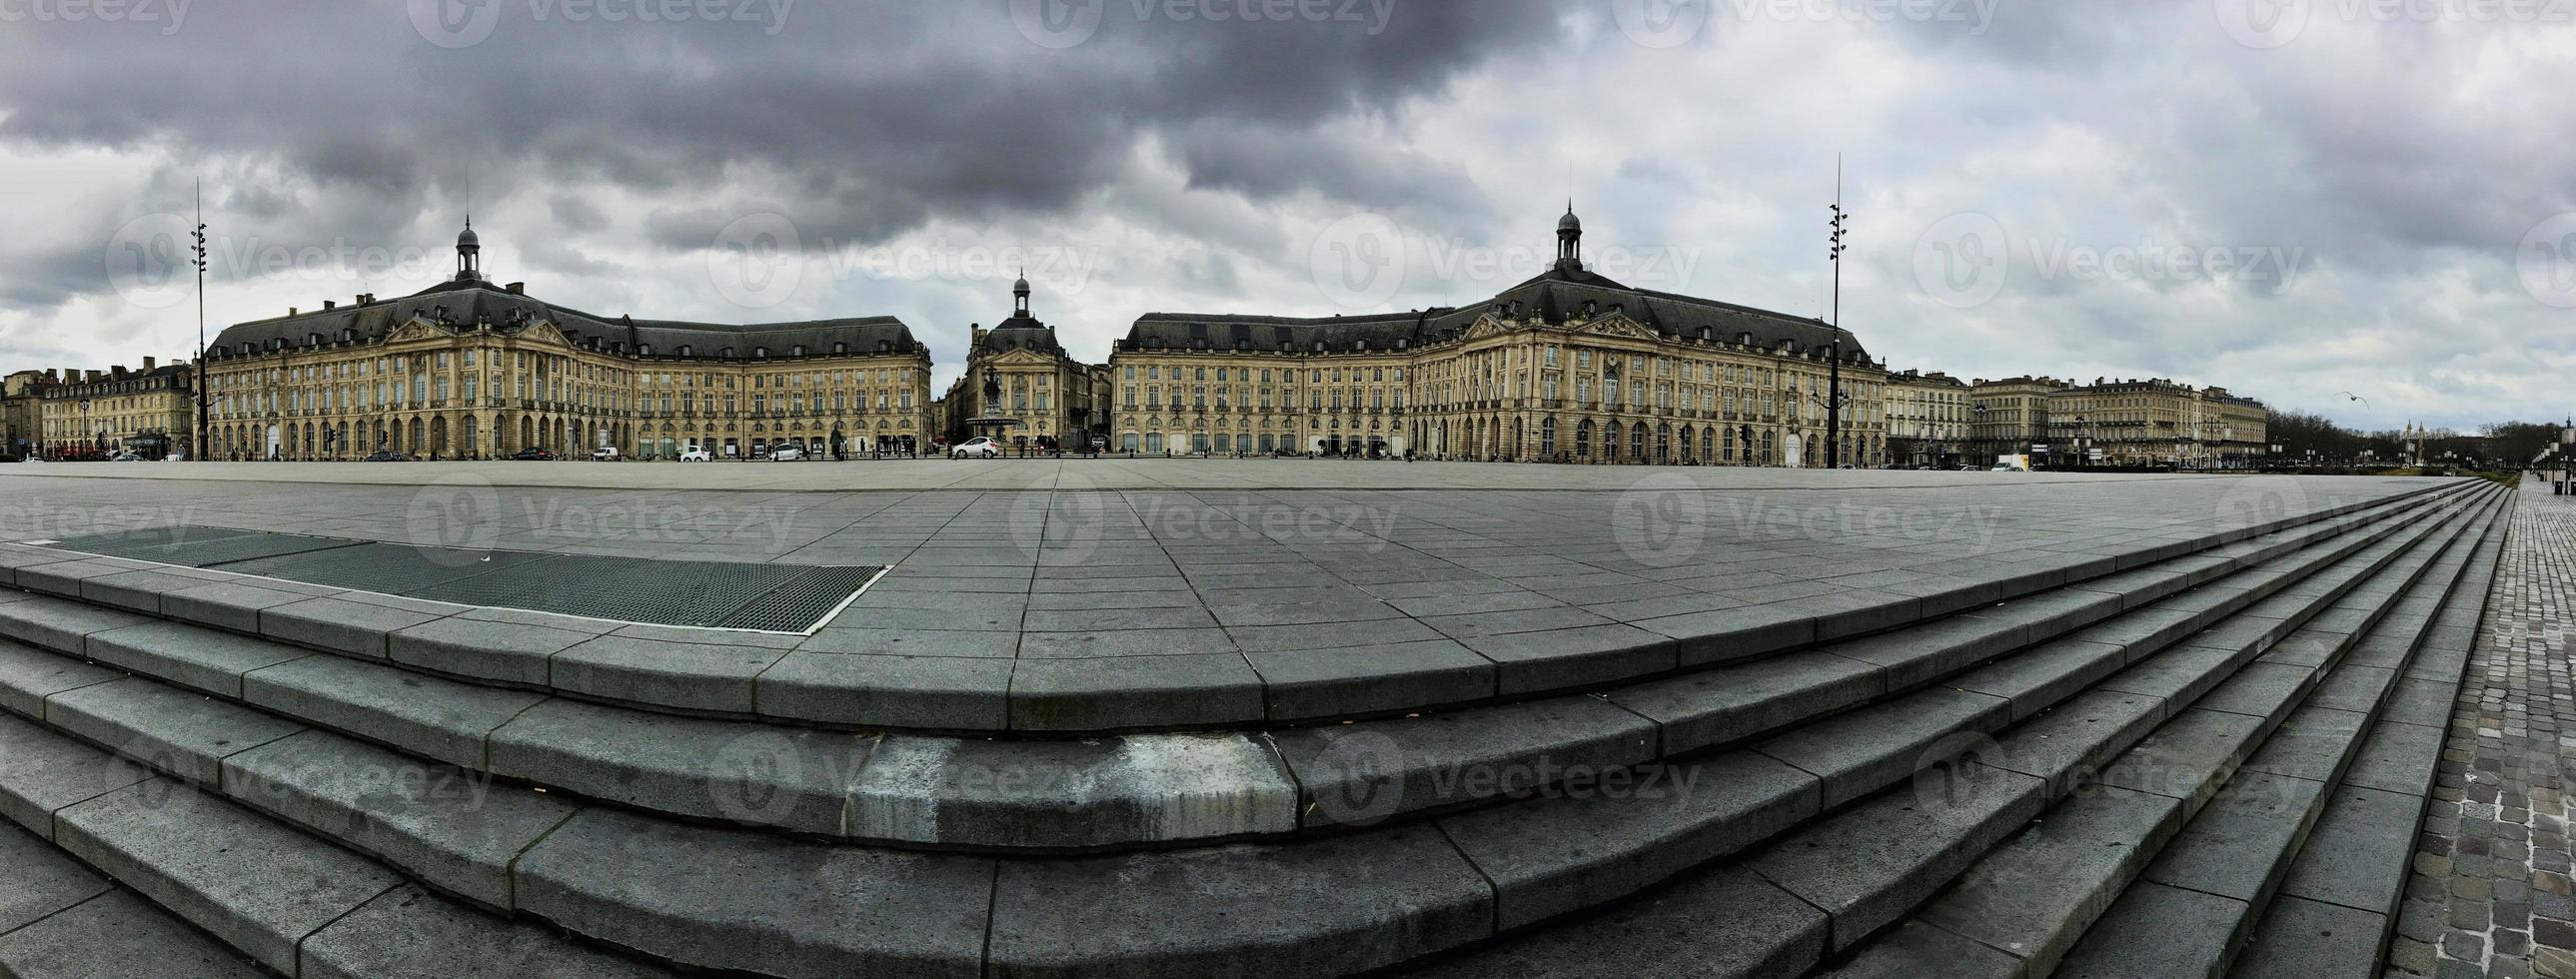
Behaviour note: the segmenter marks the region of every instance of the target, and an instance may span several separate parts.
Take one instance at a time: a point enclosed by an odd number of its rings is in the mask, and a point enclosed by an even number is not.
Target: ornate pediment
[[[1595,317],[1577,328],[1576,333],[1652,341],[1658,338],[1655,331],[1619,312],[1612,312]]]
[[[574,345],[550,320],[537,320],[522,327],[518,334],[519,339],[567,347]]]
[[[389,332],[384,342],[393,343],[417,340],[443,339],[452,335],[451,331],[423,317],[415,316]]]
[[[1027,348],[1017,348],[987,357],[983,363],[988,366],[1015,367],[1052,367],[1057,363],[1057,359],[1051,355]]]

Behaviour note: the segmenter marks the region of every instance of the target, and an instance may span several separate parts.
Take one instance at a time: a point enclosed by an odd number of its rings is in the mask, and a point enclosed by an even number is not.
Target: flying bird
[[[2369,402],[2365,399],[2358,395],[2348,391],[2338,391],[2336,393],[2347,397],[2350,401],[2359,402],[2369,408]]]

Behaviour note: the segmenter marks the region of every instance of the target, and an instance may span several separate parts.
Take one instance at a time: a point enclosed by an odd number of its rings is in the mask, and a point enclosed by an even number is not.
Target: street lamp
[[[1826,450],[1829,468],[1839,468],[1840,409],[1845,399],[1839,385],[1840,339],[1839,320],[1839,289],[1840,257],[1846,247],[1843,242],[1849,215],[1840,205],[1841,174],[1841,156],[1837,154],[1835,201],[1830,207],[1829,261],[1832,265],[1833,277],[1829,350],[1829,396],[1826,402],[1828,427]]]
[[[190,450],[190,459],[198,461],[205,461],[210,430],[210,399],[207,387],[207,375],[203,280],[207,265],[206,226],[202,220],[202,183],[200,179],[196,194],[196,222],[193,231],[193,248],[196,273],[199,344],[196,355],[195,399],[196,403],[196,439]]]

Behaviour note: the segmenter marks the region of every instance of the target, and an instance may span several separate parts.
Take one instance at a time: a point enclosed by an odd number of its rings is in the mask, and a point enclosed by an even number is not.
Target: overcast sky
[[[738,323],[891,313],[931,344],[943,385],[960,367],[968,324],[1007,316],[1009,280],[1025,264],[1039,314],[1093,361],[1145,311],[1321,314],[1471,303],[1537,271],[1570,193],[1597,269],[1635,284],[1818,316],[1828,302],[1825,226],[1839,151],[1852,225],[1840,316],[1888,364],[1962,376],[2161,377],[2227,388],[2364,427],[2564,417],[2576,398],[2576,0],[1154,0],[831,3],[813,0],[0,0],[0,368],[100,366],[188,355],[197,331],[184,248],[192,184],[202,178],[213,265],[205,301],[212,326],[433,284],[452,270],[454,234],[470,210],[489,277],[589,312]]]

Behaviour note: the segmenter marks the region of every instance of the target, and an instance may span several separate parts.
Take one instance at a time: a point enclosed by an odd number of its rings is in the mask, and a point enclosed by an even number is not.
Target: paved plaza
[[[2571,677],[2571,622],[2576,622],[2576,497],[2552,496],[2543,483],[2526,481],[2460,695],[2392,952],[2390,976],[2576,977],[2576,892],[2570,885],[2568,771],[2576,762],[2576,677]]]

